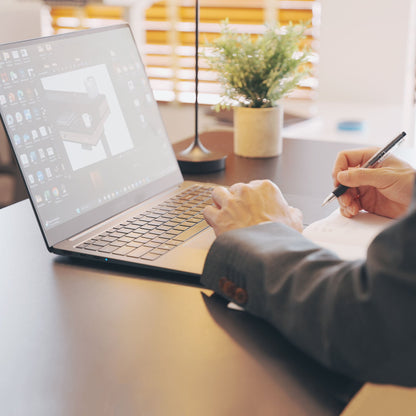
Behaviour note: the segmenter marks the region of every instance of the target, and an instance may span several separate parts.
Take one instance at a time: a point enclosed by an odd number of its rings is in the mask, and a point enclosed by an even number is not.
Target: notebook
[[[86,257],[96,260],[172,270],[194,275],[201,275],[207,252],[214,239],[214,234],[203,219],[201,212],[204,206],[210,203],[211,186],[184,181],[165,130],[131,31],[127,23],[104,28],[94,29],[0,45],[0,108],[1,118],[24,179],[32,205],[49,251],[59,254]]]
[[[392,219],[362,211],[352,218],[347,218],[343,216],[338,208],[328,216],[312,223],[303,230],[303,235],[319,245],[333,251],[340,257],[345,260],[350,260],[365,259],[367,254],[368,247],[376,236],[393,222]]]

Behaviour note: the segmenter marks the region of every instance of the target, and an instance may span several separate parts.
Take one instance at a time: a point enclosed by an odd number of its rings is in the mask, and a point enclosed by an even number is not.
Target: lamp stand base
[[[218,152],[212,152],[206,149],[200,142],[193,143],[186,149],[177,153],[176,156],[182,173],[209,173],[225,169],[225,161],[228,156]]]

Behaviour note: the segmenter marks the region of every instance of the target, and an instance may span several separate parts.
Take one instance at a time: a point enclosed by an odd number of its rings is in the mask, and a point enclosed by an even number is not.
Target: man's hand
[[[204,211],[204,215],[206,220],[213,228],[217,236],[222,233],[233,229],[251,226],[264,222],[270,221],[283,223],[291,227],[300,232],[302,231],[302,214],[299,209],[289,206],[278,187],[269,180],[257,180],[252,181],[248,184],[238,183],[233,185],[229,188],[217,187],[213,190],[212,197],[214,205],[206,207]]]
[[[407,163],[391,155],[374,168],[361,168],[374,154],[379,149],[373,148],[344,151],[338,154],[333,170],[334,186],[341,184],[351,187],[343,195],[338,198],[341,213],[348,218],[355,215],[362,209],[372,213],[392,218],[396,218],[405,213],[410,203],[415,176],[415,170]]]

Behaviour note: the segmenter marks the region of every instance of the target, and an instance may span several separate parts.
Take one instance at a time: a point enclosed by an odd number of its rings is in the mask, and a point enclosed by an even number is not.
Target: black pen
[[[402,132],[390,142],[386,146],[380,150],[371,158],[365,163],[364,168],[369,168],[374,167],[377,163],[382,161],[404,138],[406,134],[405,132]],[[350,188],[347,186],[341,184],[334,190],[333,190],[331,194],[323,201],[322,206],[324,206],[335,198],[337,198],[346,192]]]

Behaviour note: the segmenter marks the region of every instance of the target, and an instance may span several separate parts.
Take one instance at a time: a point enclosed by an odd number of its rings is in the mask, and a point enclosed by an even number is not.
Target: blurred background
[[[234,30],[255,36],[263,31],[265,22],[278,22],[283,26],[290,23],[309,22],[306,43],[314,50],[310,62],[311,74],[290,96],[284,99],[285,121],[284,136],[288,138],[346,142],[361,145],[382,145],[401,130],[408,131],[406,146],[413,151],[415,146],[416,100],[416,0],[401,0],[395,3],[388,0],[280,0],[200,0],[200,46],[218,36],[221,21],[228,18]],[[169,136],[173,143],[194,134],[194,82],[195,0],[91,0],[0,0],[0,43],[126,22],[130,24],[143,60]],[[232,129],[232,115],[225,113],[215,114],[211,108],[222,92],[215,75],[201,59],[199,75],[200,131],[220,129]],[[25,198],[25,192],[4,131],[0,127],[0,208]],[[353,132],[339,130],[339,122],[348,121],[360,121],[363,129]]]

